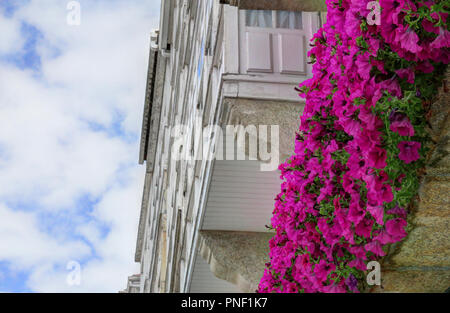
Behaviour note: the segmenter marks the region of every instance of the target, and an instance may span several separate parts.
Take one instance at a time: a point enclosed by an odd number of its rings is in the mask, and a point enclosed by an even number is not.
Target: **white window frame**
[[[309,41],[313,34],[318,30],[320,21],[317,12],[302,12],[302,29],[277,28],[277,12],[272,10],[272,28],[256,27],[246,26],[246,10],[239,10],[239,70],[240,74],[258,74],[272,76],[273,81],[286,79],[289,77],[295,78],[302,77],[311,77],[312,68],[310,64],[307,64],[307,53],[309,49]],[[271,68],[266,70],[247,70],[247,52],[245,46],[247,42],[247,35],[250,31],[253,34],[269,34],[271,38],[271,47],[272,61]],[[282,35],[303,35],[304,59],[304,72],[293,72],[278,70],[281,68],[280,61],[280,50],[273,47],[279,47],[280,42]]]

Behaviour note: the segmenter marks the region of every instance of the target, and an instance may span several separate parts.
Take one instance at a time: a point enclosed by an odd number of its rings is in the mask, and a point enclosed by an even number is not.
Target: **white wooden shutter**
[[[254,16],[247,11],[240,11],[240,20],[239,24],[240,32],[240,71],[242,74],[261,73],[270,73],[282,75],[306,75],[310,74],[310,66],[307,66],[307,43],[316,30],[314,25],[317,24],[317,13],[307,12],[300,13],[272,11],[272,23],[268,23],[266,14],[263,19],[261,11]],[[265,27],[269,25],[273,27]]]
[[[272,34],[268,32],[247,32],[246,34],[247,48],[246,46],[247,54],[247,72],[266,72],[270,73],[274,71],[272,66],[273,62],[272,45]]]
[[[278,45],[280,64],[280,73],[285,74],[306,74],[305,67],[306,63],[305,50],[305,36],[301,34],[280,33],[279,36],[279,47]]]

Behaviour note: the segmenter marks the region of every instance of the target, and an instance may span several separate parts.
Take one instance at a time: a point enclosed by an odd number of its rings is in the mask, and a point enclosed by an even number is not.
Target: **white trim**
[[[224,72],[238,74],[239,72],[239,57],[236,55],[239,50],[239,37],[235,35],[239,33],[239,10],[235,7],[228,6],[224,6],[224,65],[225,67]]]

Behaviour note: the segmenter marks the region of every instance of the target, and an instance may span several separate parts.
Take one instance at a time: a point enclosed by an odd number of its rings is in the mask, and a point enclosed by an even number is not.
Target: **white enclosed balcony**
[[[319,12],[311,12],[268,11],[254,10],[239,10],[233,7],[226,7],[224,14],[224,77],[226,96],[259,99],[289,101],[299,101],[298,95],[294,88],[300,83],[311,76],[311,66],[306,58],[309,47],[309,40],[319,27],[320,23]]]

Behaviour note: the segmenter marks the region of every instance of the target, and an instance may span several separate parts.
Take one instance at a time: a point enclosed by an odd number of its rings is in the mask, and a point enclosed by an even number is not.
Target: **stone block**
[[[417,268],[415,269],[393,270],[382,271],[381,276],[381,286],[372,288],[371,292],[402,293],[444,293],[450,285],[450,269],[443,269]]]
[[[403,266],[433,266],[450,267],[450,240],[449,229],[450,219],[438,217],[418,217],[414,220],[415,226],[401,246],[400,250],[390,258],[390,265],[398,267]]]
[[[449,216],[450,200],[450,181],[443,179],[431,179],[427,178],[426,181],[420,191],[420,202],[418,203],[418,207],[415,214],[416,218],[435,217],[440,217],[444,218]]]

